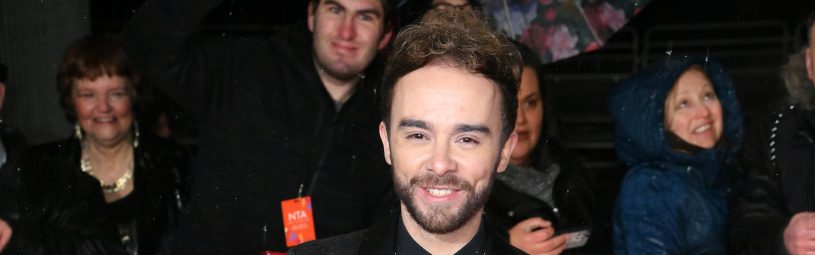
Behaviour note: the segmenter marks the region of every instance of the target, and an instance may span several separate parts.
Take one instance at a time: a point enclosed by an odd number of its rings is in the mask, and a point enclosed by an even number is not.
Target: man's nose
[[[348,15],[342,19],[339,30],[339,35],[341,39],[345,40],[349,40],[355,38],[356,34],[354,15]]]
[[[439,141],[434,145],[433,152],[431,159],[427,168],[434,173],[439,176],[443,175],[449,171],[454,171],[456,167],[455,163],[451,156],[451,149],[448,143]]]

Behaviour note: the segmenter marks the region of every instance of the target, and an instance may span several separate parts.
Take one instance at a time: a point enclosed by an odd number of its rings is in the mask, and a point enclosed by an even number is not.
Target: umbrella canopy
[[[498,28],[508,35],[535,50],[543,63],[548,63],[574,56],[582,52],[586,52],[598,49],[605,44],[608,38],[622,27],[651,0],[480,0],[484,12],[493,18]]]

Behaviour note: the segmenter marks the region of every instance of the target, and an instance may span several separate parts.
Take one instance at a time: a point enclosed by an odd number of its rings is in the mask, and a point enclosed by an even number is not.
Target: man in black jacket
[[[11,238],[12,232],[8,222],[19,218],[19,213],[17,201],[17,197],[19,192],[20,178],[18,168],[20,159],[28,146],[22,133],[18,130],[0,121],[0,253]],[[8,75],[8,67],[0,62],[0,109],[2,109],[6,93],[6,83]]]
[[[379,134],[384,147],[384,158],[393,168],[395,190],[401,202],[400,214],[387,218],[369,229],[305,244],[290,250],[290,254],[522,254],[498,235],[483,218],[482,213],[496,173],[505,171],[517,138],[514,132],[518,86],[522,64],[518,51],[507,39],[493,31],[470,10],[431,10],[419,24],[402,30],[394,43],[395,47],[388,59],[383,79],[383,120],[379,126]]]
[[[807,23],[808,45],[799,52],[790,56],[788,63],[784,66],[782,76],[788,92],[788,96],[771,104],[766,114],[758,114],[754,125],[749,127],[753,130],[747,138],[742,157],[742,172],[736,178],[731,216],[731,234],[732,244],[731,251],[735,254],[815,254],[815,139],[815,84],[815,37],[815,12],[811,12]]]
[[[192,177],[190,209],[176,234],[170,254],[259,254],[265,251],[285,251],[288,243],[303,241],[284,236],[282,202],[297,198],[311,198],[313,213],[313,225],[318,239],[366,228],[393,204],[391,176],[382,158],[377,156],[381,148],[376,136],[376,125],[380,119],[375,106],[374,85],[377,80],[372,64],[378,51],[386,45],[390,37],[387,21],[391,10],[389,0],[314,0],[309,3],[308,20],[291,28],[288,32],[268,38],[201,37],[196,34],[201,21],[221,0],[157,0],[147,2],[134,16],[123,35],[127,51],[143,74],[145,82],[156,86],[181,105],[197,114],[199,121],[199,151]]]

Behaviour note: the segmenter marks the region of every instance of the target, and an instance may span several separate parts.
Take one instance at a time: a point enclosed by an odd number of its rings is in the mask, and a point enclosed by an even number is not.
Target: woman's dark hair
[[[566,161],[563,157],[566,152],[561,143],[561,135],[559,129],[559,119],[555,112],[550,89],[544,81],[544,74],[542,71],[542,65],[536,53],[524,44],[514,40],[512,41],[518,49],[522,58],[525,67],[530,67],[534,69],[539,79],[539,91],[540,91],[544,117],[541,124],[541,132],[539,141],[534,150],[530,152],[530,158],[533,166],[540,167],[551,164],[553,161],[562,163]]]
[[[73,104],[73,92],[77,81],[85,79],[93,80],[105,76],[118,76],[125,80],[125,87],[132,101],[134,112],[140,112],[142,104],[138,94],[136,85],[140,78],[136,71],[129,62],[119,38],[109,35],[87,35],[75,41],[66,49],[59,67],[57,78],[57,88],[64,113],[69,122],[76,122],[76,115]]]

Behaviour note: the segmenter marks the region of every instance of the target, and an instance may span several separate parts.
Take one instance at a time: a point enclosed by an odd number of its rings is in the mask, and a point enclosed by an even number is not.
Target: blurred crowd
[[[609,96],[608,109],[614,120],[614,150],[627,169],[612,212],[600,209],[597,189],[561,137],[552,89],[545,84],[540,55],[525,45],[507,38],[481,12],[477,0],[417,0],[399,20],[395,19],[396,0],[310,0],[307,18],[272,36],[202,36],[199,24],[222,0],[164,0],[147,2],[137,11],[120,35],[85,35],[66,48],[58,67],[56,88],[65,118],[73,125],[69,138],[33,146],[13,124],[0,121],[0,254],[376,254],[815,254],[815,27],[815,11],[807,18],[808,42],[789,57],[779,74],[788,93],[763,106],[746,122],[728,68],[709,56],[691,54],[654,63],[620,82]],[[169,122],[176,107],[195,116],[197,135],[194,148],[179,143]],[[0,64],[0,110],[4,99],[9,66]]]

